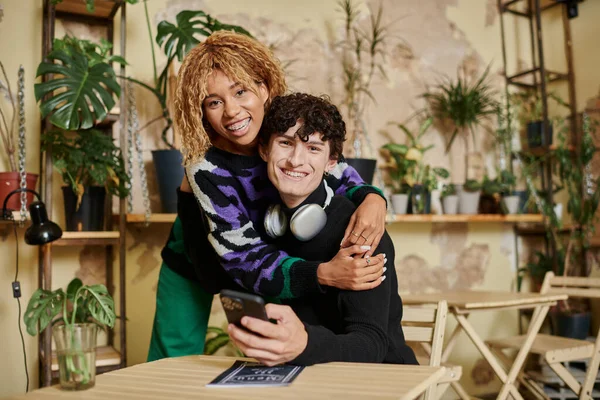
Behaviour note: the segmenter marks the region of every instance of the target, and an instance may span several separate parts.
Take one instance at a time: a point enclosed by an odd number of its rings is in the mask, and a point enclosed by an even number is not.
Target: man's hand
[[[366,246],[353,245],[353,246],[340,249],[336,255],[331,261],[319,264],[317,271],[318,282],[322,285],[335,287],[345,290],[368,290],[377,287],[386,277],[382,276],[386,269],[384,265],[387,261],[384,254],[380,254],[376,256],[362,258],[362,255],[371,248]]]
[[[356,244],[360,245],[371,246],[371,249],[365,253],[365,256],[371,256],[376,249],[385,231],[386,209],[386,202],[381,196],[373,193],[367,195],[361,204],[353,214],[346,229],[342,243],[342,248]]]
[[[248,331],[239,328],[232,324],[228,325],[228,331],[232,341],[246,356],[251,357],[268,366],[278,365],[295,359],[304,351],[308,342],[308,335],[303,324],[289,306],[273,304],[267,304],[266,309],[268,317],[277,321],[277,324],[246,316],[242,318],[241,323]]]

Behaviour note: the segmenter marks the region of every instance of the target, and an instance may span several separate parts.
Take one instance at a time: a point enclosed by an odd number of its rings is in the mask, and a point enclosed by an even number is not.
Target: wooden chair
[[[441,360],[448,309],[447,301],[441,301],[436,304],[417,306],[404,306],[403,310],[402,327],[407,343],[418,343],[429,356],[425,359],[418,358],[420,364],[424,365],[437,366],[441,366]],[[451,382],[458,381],[462,373],[462,368],[458,366],[443,365],[447,368],[447,372],[445,376],[436,387],[432,387],[427,390],[424,397],[425,400],[439,399]]]
[[[584,340],[579,340],[544,334],[537,334],[530,353],[541,355],[548,365],[567,386],[581,399],[592,400],[592,390],[599,370],[600,360],[600,331],[594,343]],[[540,293],[547,293],[566,294],[570,297],[589,298],[600,298],[600,278],[557,277],[551,271],[546,274]],[[502,350],[519,348],[523,341],[525,336],[521,335],[513,338],[490,340],[486,343],[500,356],[506,357]],[[589,359],[588,368],[582,385],[561,363],[582,360]],[[529,384],[525,378],[522,382],[539,398],[548,398],[537,385]]]

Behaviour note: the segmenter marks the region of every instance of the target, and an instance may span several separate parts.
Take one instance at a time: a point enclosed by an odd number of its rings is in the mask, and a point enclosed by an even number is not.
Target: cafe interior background
[[[459,72],[474,81],[489,68],[486,81],[501,99],[505,86],[500,22],[496,0],[400,0],[368,1],[356,0],[359,27],[368,27],[370,15],[383,6],[383,20],[389,33],[384,48],[385,58],[378,61],[385,76],[377,74],[369,88],[374,101],[368,101],[362,117],[366,134],[362,139],[363,157],[377,159],[376,185],[383,187],[391,160],[380,148],[388,143],[405,143],[407,137],[394,123],[406,122],[412,131],[419,127],[415,118],[408,119],[427,104],[422,95],[446,77],[455,79]],[[515,290],[517,269],[526,265],[543,246],[543,237],[516,239],[512,222],[413,222],[392,222],[386,227],[395,242],[398,279],[401,293],[456,289]],[[227,23],[240,25],[271,47],[284,64],[292,90],[328,95],[340,106],[344,97],[340,50],[336,46],[343,36],[343,15],[336,0],[227,0],[153,0],[146,2],[153,27],[161,20],[173,21],[180,10],[202,10]],[[40,173],[40,114],[33,90],[36,69],[41,61],[43,26],[42,1],[2,0],[0,4],[0,56],[13,89],[17,87],[17,70],[21,64],[25,69],[26,172]],[[153,316],[161,249],[167,238],[171,223],[133,224],[127,224],[126,245],[127,341],[128,366],[146,361]],[[0,224],[0,396],[21,393],[26,383],[18,325],[17,305],[10,288],[15,275],[15,240],[11,224]],[[598,49],[600,1],[588,0],[579,4],[579,16],[570,20],[577,112],[588,110],[591,117],[600,101],[600,53]],[[53,287],[64,287],[75,275],[87,283],[105,280],[103,249],[94,246],[63,247],[53,251]],[[143,82],[153,81],[152,57],[142,3],[127,6],[126,45],[127,74]],[[422,146],[433,146],[424,156],[427,162],[450,171],[448,182],[465,183],[465,138],[460,136],[447,153],[448,133],[436,123],[420,138]],[[500,384],[491,370],[464,336],[450,361],[463,366],[462,384],[472,394],[492,393]],[[469,153],[476,153],[472,161],[493,177],[498,171],[499,155],[494,135],[495,117],[475,128],[474,137],[467,135]],[[528,65],[531,55],[528,23],[507,17],[505,23],[506,54],[510,71]],[[545,61],[549,69],[564,70],[566,66],[562,19],[559,10],[543,15]],[[156,124],[143,131],[141,142],[152,212],[160,214],[160,203],[151,151],[165,148],[160,138],[162,126]],[[518,317],[514,311],[488,312],[472,316],[471,321],[482,337],[509,336],[518,333]],[[19,228],[19,279],[25,301],[38,286],[38,248],[23,244],[23,228]],[[160,113],[159,103],[140,88],[136,88],[139,123],[143,125]],[[65,33],[95,41],[101,33],[78,23],[56,21],[57,38]],[[25,349],[32,383],[37,384],[38,368],[37,338],[25,334]],[[53,219],[62,225],[64,218],[59,173],[54,172]],[[133,187],[133,213],[144,214],[142,186],[138,177]],[[527,148],[526,136],[517,127],[511,140],[515,151]],[[214,302],[209,325],[222,326],[225,321],[218,302]],[[592,275],[599,275],[597,248],[587,253]],[[564,98],[569,96],[565,85],[556,85],[556,93]],[[157,67],[163,67],[167,58],[157,50]],[[8,161],[0,156],[0,171],[8,171]],[[118,22],[115,26],[116,52],[121,32]],[[434,195],[433,213],[441,209]],[[524,189],[523,179],[518,180],[516,189]],[[449,320],[447,331],[452,330],[455,321]],[[353,152],[351,140],[346,154]]]

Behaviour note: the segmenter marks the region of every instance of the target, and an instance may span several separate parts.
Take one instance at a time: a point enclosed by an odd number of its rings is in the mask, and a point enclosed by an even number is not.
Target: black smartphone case
[[[220,299],[227,318],[229,322],[241,327],[241,319],[244,315],[267,321],[268,319],[265,308],[265,302],[260,296],[256,295],[227,289],[223,289],[220,293]]]

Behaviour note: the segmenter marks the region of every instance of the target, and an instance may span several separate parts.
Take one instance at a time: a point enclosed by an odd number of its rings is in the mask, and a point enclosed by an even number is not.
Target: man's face
[[[267,163],[268,175],[270,180],[278,190],[282,199],[287,206],[291,208],[301,204],[321,183],[324,173],[330,171],[338,161],[330,158],[330,147],[328,142],[324,142],[320,133],[316,132],[309,136],[308,142],[304,142],[295,134],[302,125],[299,121],[283,135],[273,134],[266,148],[261,145],[260,152],[261,156]]]

